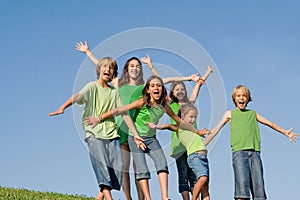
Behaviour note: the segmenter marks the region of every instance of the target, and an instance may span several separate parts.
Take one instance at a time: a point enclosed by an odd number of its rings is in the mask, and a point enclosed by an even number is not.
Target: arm
[[[196,84],[189,98],[189,102],[193,103],[195,102],[197,98],[201,87],[204,83],[208,77],[213,71],[213,69],[210,65],[205,73],[199,80]]]
[[[152,74],[156,76],[160,77],[159,73],[157,72],[152,63],[151,59],[148,54],[146,56],[141,58],[140,60],[144,63],[147,64]]]
[[[153,123],[149,122],[147,122],[147,126],[148,124],[149,128],[154,129],[164,130],[165,129],[176,132],[178,132],[179,128],[175,125],[171,124],[159,124],[157,125]]]
[[[210,133],[210,131],[204,128],[205,129],[199,130],[195,129],[193,126],[185,122],[177,115],[176,115],[168,105],[165,105],[165,108],[166,112],[170,117],[176,121],[176,123],[180,125],[180,127],[184,127],[183,128],[193,132],[201,136],[202,137],[206,136],[205,135]]]
[[[114,116],[116,116],[128,111],[132,109],[140,109],[143,105],[144,103],[143,98],[141,98],[127,105],[122,106],[108,111],[100,116],[96,117],[90,116],[86,117],[84,121],[85,124],[92,125],[92,127],[94,127],[99,123],[100,123],[105,120]]]
[[[293,128],[292,128],[288,130],[286,130],[282,128],[276,124],[264,118],[257,113],[256,115],[257,119],[257,121],[263,124],[268,126],[274,130],[288,137],[291,142],[296,142],[298,138],[298,135],[292,132],[293,130]]]
[[[132,120],[128,114],[127,113],[123,113],[122,115],[123,119],[131,132],[132,132],[134,136],[134,140],[138,148],[142,148],[140,149],[144,150],[146,149],[146,145],[142,142],[145,141],[140,137]]]
[[[182,77],[173,77],[163,78],[164,85],[165,84],[167,84],[171,82],[186,81],[190,81],[192,80],[196,82],[199,80],[199,74],[197,73],[195,74],[190,75],[192,76]]]
[[[71,96],[63,105],[59,107],[57,111],[49,113],[48,116],[53,116],[61,114],[63,114],[65,109],[77,102],[81,100],[82,96],[81,94],[75,94]]]
[[[231,115],[231,111],[227,111],[222,118],[218,124],[212,129],[211,134],[209,134],[209,135],[204,142],[205,145],[208,145],[214,137],[215,137],[228,121],[230,121]]]
[[[85,43],[81,42],[76,43],[76,50],[77,50],[86,54],[91,60],[95,65],[97,65],[99,61],[89,49],[87,41],[83,42]]]

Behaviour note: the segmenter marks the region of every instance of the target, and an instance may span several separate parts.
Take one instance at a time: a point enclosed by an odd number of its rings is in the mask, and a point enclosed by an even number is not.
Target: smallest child
[[[180,142],[184,145],[187,150],[187,154],[188,156],[187,161],[189,166],[192,170],[196,176],[197,181],[192,192],[192,200],[197,200],[201,194],[202,196],[201,200],[210,200],[208,183],[209,181],[209,168],[207,156],[207,149],[200,135],[196,134],[195,133],[182,128],[177,124],[176,125],[172,124],[160,124],[156,125],[148,122],[148,126],[153,129],[161,129],[159,130],[167,129],[176,132]],[[193,125],[196,121],[197,116],[198,112],[196,107],[193,105],[188,103],[183,105],[182,105],[179,111],[178,116],[186,123]],[[211,132],[205,128],[200,131],[207,134]]]

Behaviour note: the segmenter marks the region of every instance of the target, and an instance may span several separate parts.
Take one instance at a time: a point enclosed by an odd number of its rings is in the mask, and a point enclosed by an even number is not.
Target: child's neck
[[[137,86],[137,81],[131,78],[130,77],[128,85],[135,86]]]
[[[108,82],[104,80],[99,78],[97,81],[98,85],[103,88],[108,88],[109,87]]]

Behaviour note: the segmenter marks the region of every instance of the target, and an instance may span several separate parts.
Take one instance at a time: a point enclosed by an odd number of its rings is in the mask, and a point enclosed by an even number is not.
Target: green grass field
[[[50,192],[40,192],[24,189],[20,189],[1,187],[0,185],[0,200],[94,200],[94,198],[84,196],[74,195],[69,195],[56,193]]]

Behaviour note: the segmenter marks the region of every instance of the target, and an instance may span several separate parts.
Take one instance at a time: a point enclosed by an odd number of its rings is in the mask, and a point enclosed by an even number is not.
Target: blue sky
[[[76,84],[83,71],[95,70],[83,54],[75,50],[75,42],[87,40],[92,50],[102,42],[125,31],[150,27],[156,27],[174,31],[188,37],[203,47],[215,65],[216,73],[212,74],[207,83],[202,89],[197,102],[200,112],[197,126],[211,128],[218,120],[211,117],[214,111],[211,86],[215,83],[216,78],[219,74],[223,83],[219,85],[227,97],[218,101],[228,109],[232,109],[233,105],[230,97],[232,89],[240,83],[249,87],[252,93],[253,100],[248,107],[255,110],[261,115],[287,129],[293,127],[299,134],[299,109],[296,103],[299,98],[299,81],[300,24],[299,3],[295,1],[276,2],[272,1],[190,1],[185,3],[170,1],[115,1],[103,2],[94,0],[86,1],[79,0],[67,1],[6,1],[0,3],[1,74],[1,117],[2,131],[0,143],[0,156],[1,160],[0,181],[1,186],[93,196],[97,193],[97,186],[86,147],[81,138],[82,130],[76,122],[78,116],[74,111],[78,106],[68,109],[64,115],[51,118],[46,115],[55,110],[77,89]],[[298,199],[299,171],[300,164],[298,156],[300,152],[298,143],[292,145],[286,138],[267,127],[260,126],[262,141],[262,156],[265,173],[266,190],[269,199]],[[231,153],[229,143],[229,130],[227,125],[223,129],[209,156],[211,174],[210,190],[212,199],[233,199],[233,174],[231,164]],[[135,51],[130,51],[117,58],[120,73],[126,59],[132,56],[142,57],[148,52],[161,71],[165,65],[184,76],[197,72],[195,68],[204,69],[208,66],[190,66],[187,60],[179,59],[180,55],[174,56],[169,52],[148,48]],[[172,199],[179,199],[174,161],[170,161],[170,169],[169,194]],[[157,177],[154,173],[150,182],[153,199],[157,199],[161,196],[155,192],[157,185]],[[158,135],[163,144],[168,144],[170,133],[161,131]],[[123,199],[123,192],[114,192],[114,199]],[[112,47],[111,51],[126,48],[123,43]],[[93,80],[95,77],[92,71],[87,78]],[[181,42],[174,39],[174,44]],[[217,110],[221,113],[226,110]]]

